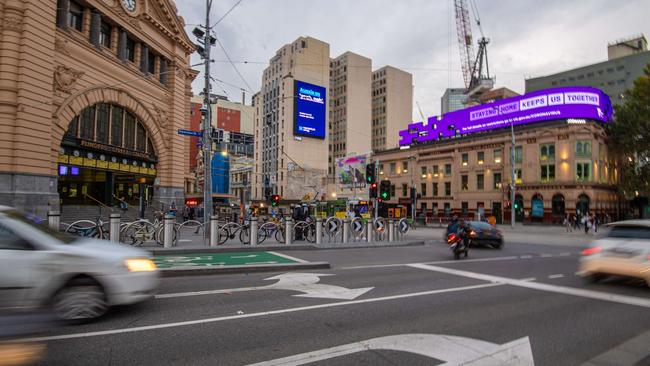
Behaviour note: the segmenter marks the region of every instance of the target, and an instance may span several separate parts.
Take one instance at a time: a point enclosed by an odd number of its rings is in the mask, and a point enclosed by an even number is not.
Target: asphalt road
[[[314,365],[435,365],[453,361],[470,365],[501,365],[510,357],[511,365],[528,364],[545,365],[579,365],[592,360],[594,364],[650,365],[650,288],[636,281],[611,280],[596,284],[585,284],[576,274],[580,248],[575,246],[531,244],[508,242],[503,250],[474,249],[467,260],[454,261],[447,247],[441,244],[410,247],[284,252],[289,255],[311,261],[330,261],[333,269],[303,275],[268,273],[175,278],[164,278],[159,291],[159,297],[139,305],[115,309],[98,322],[54,329],[41,336],[48,348],[44,364],[59,365],[232,365],[297,365],[312,361]],[[267,362],[297,355],[294,359]]]

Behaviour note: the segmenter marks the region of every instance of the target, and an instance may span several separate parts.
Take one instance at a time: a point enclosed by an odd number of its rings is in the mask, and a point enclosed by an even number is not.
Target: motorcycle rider
[[[458,229],[457,227],[456,235],[457,235],[461,238],[464,249],[467,251],[469,247],[469,233],[471,229],[470,228],[468,223],[461,219],[458,224]]]

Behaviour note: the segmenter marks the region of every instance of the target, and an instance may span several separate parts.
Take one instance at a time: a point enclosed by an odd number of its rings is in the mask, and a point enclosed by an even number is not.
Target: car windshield
[[[650,239],[650,227],[643,226],[637,225],[624,225],[619,226],[613,226],[608,235],[608,237],[621,238],[646,239]]]
[[[4,213],[11,218],[27,224],[33,228],[55,238],[61,242],[67,244],[69,244],[79,239],[79,238],[66,233],[60,231],[52,230],[48,225],[47,221],[42,218],[35,215],[21,213],[17,211],[9,211]]]

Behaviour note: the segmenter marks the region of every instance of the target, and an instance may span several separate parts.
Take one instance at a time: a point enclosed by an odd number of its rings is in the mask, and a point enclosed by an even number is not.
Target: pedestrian
[[[128,205],[126,201],[125,200],[124,196],[121,196],[119,199],[119,208],[124,212],[126,212],[128,209]]]
[[[586,234],[588,234],[590,227],[591,223],[587,212],[583,217],[582,219],[582,223],[584,226],[585,235]]]
[[[594,215],[593,221],[593,225],[594,233],[597,233],[597,228],[600,222],[599,216],[598,215]]]
[[[189,216],[190,206],[187,204],[186,203],[182,211],[182,213],[183,221],[185,222],[189,220]]]
[[[576,230],[580,230],[581,229],[581,225],[582,217],[581,218],[579,210],[575,216],[574,214],[575,220],[575,228]]]
[[[566,232],[570,232],[572,231],[572,227],[571,222],[570,215],[567,213],[564,218],[564,219],[563,223],[566,229]]]

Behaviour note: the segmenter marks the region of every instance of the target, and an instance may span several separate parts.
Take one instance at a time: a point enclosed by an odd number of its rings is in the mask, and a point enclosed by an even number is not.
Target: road
[[[611,280],[595,284],[586,284],[575,274],[581,247],[510,242],[501,250],[479,248],[472,250],[467,260],[454,261],[447,247],[432,240],[426,246],[408,247],[284,252],[304,260],[331,262],[333,269],[301,274],[264,273],[174,278],[164,278],[159,291],[159,297],[143,304],[115,309],[99,321],[90,324],[62,327],[41,336],[49,349],[44,365],[246,365],[297,365],[312,361],[314,365],[435,365],[448,361],[476,365],[499,364],[528,364],[543,365],[579,365],[591,360],[595,364],[649,364],[650,354],[650,288],[635,281]]]

